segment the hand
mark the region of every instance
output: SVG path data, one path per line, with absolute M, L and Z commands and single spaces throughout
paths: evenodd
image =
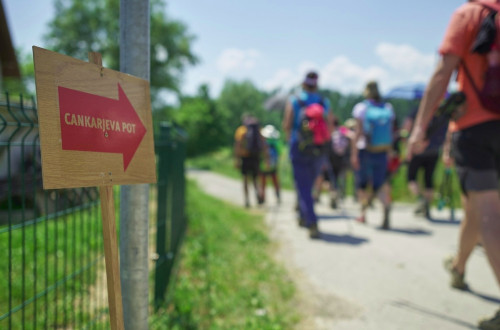
M 407 151 L 406 160 L 410 161 L 414 154 L 415 155 L 423 152 L 430 142 L 425 140 L 425 129 L 422 127 L 414 127 L 414 128 L 408 140 Z

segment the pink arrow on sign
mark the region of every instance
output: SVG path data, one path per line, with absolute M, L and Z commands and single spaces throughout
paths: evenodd
M 146 129 L 119 83 L 118 85 L 118 100 L 87 93 L 58 86 L 60 118 L 61 128 L 62 150 L 68 150 L 113 153 L 119 153 L 123 155 L 124 172 L 127 168 L 146 133 Z

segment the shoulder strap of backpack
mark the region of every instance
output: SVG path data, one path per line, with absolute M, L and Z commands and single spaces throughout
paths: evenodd
M 465 75 L 466 73 L 467 78 L 470 82 L 476 94 L 477 95 L 481 94 L 480 93 L 478 86 L 476 84 L 473 79 L 471 74 L 466 65 L 464 61 L 462 60 L 460 63 L 464 69 Z

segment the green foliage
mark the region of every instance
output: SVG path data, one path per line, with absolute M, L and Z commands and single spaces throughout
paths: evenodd
M 232 129 L 232 133 L 241 123 L 241 118 L 243 113 L 251 113 L 262 121 L 264 116 L 265 111 L 263 105 L 265 98 L 265 94 L 257 89 L 252 82 L 248 81 L 238 82 L 229 80 L 225 82 L 217 102 L 218 107 L 221 111 L 229 114 L 228 120 L 226 125 Z
M 224 203 L 201 192 L 191 181 L 188 186 L 187 207 L 190 224 L 181 254 L 179 275 L 171 291 L 171 298 L 161 310 L 150 318 L 150 329 L 290 329 L 298 320 L 294 304 L 295 290 L 293 283 L 281 266 L 277 265 L 271 255 L 273 247 L 268 237 L 262 215 L 249 213 L 240 208 Z
M 46 44 L 46 48 L 86 61 L 88 52 L 98 52 L 102 54 L 104 66 L 119 71 L 119 43 L 120 37 L 119 0 L 73 0 L 69 1 L 55 0 L 55 17 L 49 24 L 49 32 L 44 37 Z M 163 104 L 159 96 L 161 91 L 167 90 L 179 92 L 179 86 L 186 66 L 195 64 L 199 61 L 192 51 L 191 46 L 195 36 L 190 35 L 185 25 L 181 22 L 168 18 L 165 13 L 165 6 L 163 0 L 151 0 L 151 15 L 150 56 L 151 72 L 150 79 L 153 104 L 157 106 Z
M 173 113 L 174 121 L 183 128 L 187 132 L 189 137 L 187 147 L 188 156 L 214 151 L 222 145 L 227 145 L 227 137 L 232 133 L 228 128 L 227 124 L 228 118 L 228 114 L 223 111 L 219 111 L 215 102 L 210 99 L 209 94 L 208 86 L 201 86 L 199 90 L 198 96 L 192 97 L 185 97 L 181 99 L 181 107 Z

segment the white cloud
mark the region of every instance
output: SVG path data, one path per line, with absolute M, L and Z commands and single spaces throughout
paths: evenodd
M 322 86 L 346 93 L 359 93 L 362 89 L 365 83 L 370 80 L 376 80 L 380 81 L 385 80 L 388 74 L 384 68 L 376 66 L 371 66 L 365 68 L 352 62 L 350 59 L 345 56 L 339 56 L 332 59 L 321 71 L 320 82 Z
M 393 69 L 411 73 L 420 70 L 428 70 L 433 68 L 435 57 L 431 54 L 423 54 L 413 47 L 409 45 L 397 45 L 386 43 L 379 43 L 374 52 L 380 57 L 381 61 Z
M 284 90 L 288 90 L 299 85 L 304 77 L 306 73 L 312 70 L 320 71 L 318 66 L 316 63 L 309 61 L 304 61 L 299 64 L 296 70 L 285 69 L 281 69 L 275 72 L 274 75 L 263 83 L 263 88 L 266 90 L 272 90 L 280 88 L 283 88 Z
M 257 60 L 260 56 L 260 54 L 257 50 L 253 49 L 244 50 L 240 49 L 232 48 L 227 49 L 223 50 L 217 61 L 217 68 L 224 73 L 232 73 L 236 71 L 247 71 L 252 69 L 256 66 Z
M 263 88 L 266 90 L 273 90 L 278 88 L 289 89 L 297 84 L 297 74 L 294 74 L 291 70 L 287 69 L 281 69 L 276 71 L 274 75 L 263 83 Z
M 316 69 L 320 73 L 319 82 L 320 86 L 346 93 L 360 93 L 368 80 L 377 80 L 383 93 L 391 88 L 401 84 L 416 82 L 426 83 L 429 79 L 435 66 L 436 56 L 432 54 L 425 54 L 410 45 L 397 45 L 383 42 L 377 45 L 373 51 L 373 65 L 363 66 L 353 62 L 349 57 L 343 55 L 335 57 L 321 67 L 310 61 L 299 63 L 295 69 L 285 68 L 280 69 L 269 79 L 263 83 L 262 87 L 268 91 L 279 87 L 288 88 L 299 85 L 302 78 L 307 70 Z

